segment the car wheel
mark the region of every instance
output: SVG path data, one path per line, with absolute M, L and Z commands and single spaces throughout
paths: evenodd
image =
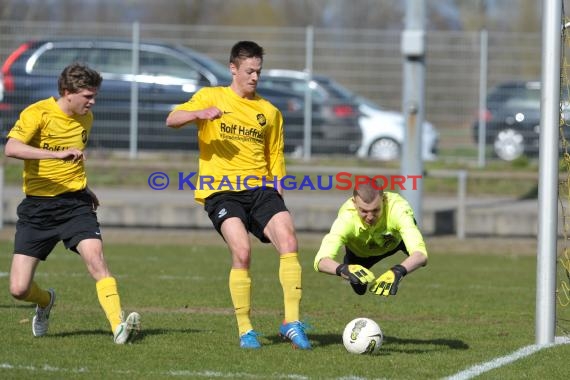
M 523 155 L 525 150 L 524 143 L 524 139 L 523 135 L 519 132 L 513 129 L 506 129 L 500 131 L 495 138 L 494 145 L 494 151 L 497 156 L 501 159 L 506 161 L 510 161 L 514 160 Z
M 384 161 L 389 161 L 398 159 L 400 156 L 400 144 L 394 140 L 390 138 L 379 138 L 372 143 L 369 148 L 368 153 L 368 157 L 375 160 Z

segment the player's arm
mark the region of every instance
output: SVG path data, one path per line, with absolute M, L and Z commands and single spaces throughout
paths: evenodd
M 411 208 L 404 203 L 405 206 L 402 213 L 396 216 L 397 220 L 397 225 L 405 245 L 411 252 L 402 263 L 394 266 L 377 278 L 372 284 L 369 291 L 375 294 L 385 296 L 396 295 L 400 283 L 405 276 L 410 273 L 423 266 L 427 265 L 428 257 L 423 237 L 415 222 Z
M 95 194 L 89 187 L 86 187 L 85 190 L 92 200 L 92 207 L 94 211 L 96 211 L 100 204 L 100 203 L 97 196 Z
M 224 114 L 221 110 L 216 107 L 210 107 L 204 109 L 192 111 L 182 110 L 175 110 L 171 112 L 168 116 L 166 120 L 166 126 L 172 128 L 179 128 L 187 124 L 200 120 L 214 120 L 219 118 Z
M 215 106 L 213 99 L 215 100 L 214 89 L 207 87 L 203 87 L 195 93 L 189 101 L 178 105 L 170 112 L 166 119 L 166 126 L 172 128 L 180 128 L 187 124 L 203 120 L 208 121 L 214 120 L 219 118 L 224 114 L 221 110 Z
M 427 265 L 428 259 L 425 253 L 419 251 L 415 251 L 406 258 L 400 265 L 404 267 L 408 274 L 423 266 Z
M 275 189 L 283 196 L 283 190 L 280 183 L 286 174 L 285 166 L 284 147 L 283 119 L 281 112 L 276 109 L 275 114 L 271 123 L 271 127 L 267 129 L 265 145 L 265 151 L 267 162 L 267 168 L 268 172 L 272 178 L 276 179 L 275 184 Z
M 405 276 L 418 268 L 427 264 L 427 256 L 422 252 L 416 251 L 404 260 L 401 264 L 395 265 L 372 282 L 369 291 L 377 295 L 387 296 L 392 295 L 396 295 L 401 281 Z
M 351 219 L 351 214 L 343 209 L 342 205 L 337 217 L 332 224 L 329 232 L 323 237 L 319 249 L 314 258 L 313 267 L 315 271 L 330 274 L 336 274 L 336 267 L 341 264 L 336 261 L 339 250 L 346 245 L 354 225 Z
M 346 243 L 354 226 L 351 218 L 347 215 L 343 215 L 343 211 L 340 211 L 338 216 L 331 227 L 331 231 L 323 238 L 321 246 L 314 259 L 314 270 L 331 275 L 336 275 L 356 284 L 367 284 L 374 280 L 375 276 L 371 271 L 361 265 L 345 264 L 341 264 L 335 260 L 338 252 Z
M 325 258 L 320 259 L 317 265 L 318 266 L 317 270 L 320 272 L 332 275 L 336 275 L 336 270 L 340 263 L 328 257 L 323 257 Z
M 84 153 L 79 149 L 73 148 L 57 151 L 52 151 L 31 146 L 15 138 L 11 137 L 7 142 L 4 150 L 5 156 L 25 160 L 55 159 L 70 160 L 75 161 L 84 159 Z

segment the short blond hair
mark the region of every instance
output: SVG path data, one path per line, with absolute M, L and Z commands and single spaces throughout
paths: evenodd
M 371 203 L 378 196 L 382 197 L 384 192 L 382 187 L 379 184 L 377 179 L 373 179 L 370 177 L 366 177 L 367 180 L 363 183 L 357 182 L 354 188 L 353 193 L 353 197 L 359 196 L 363 202 L 367 203 Z

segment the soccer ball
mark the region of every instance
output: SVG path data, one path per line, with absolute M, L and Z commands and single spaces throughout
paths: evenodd
M 381 328 L 376 322 L 368 318 L 356 318 L 347 324 L 343 332 L 343 342 L 347 351 L 354 354 L 368 354 L 372 355 L 377 354 L 383 342 L 383 334 Z

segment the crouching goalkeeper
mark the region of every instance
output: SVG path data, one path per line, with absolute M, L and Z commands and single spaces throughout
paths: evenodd
M 384 296 L 396 295 L 399 286 L 404 277 L 418 268 L 427 265 L 428 256 L 423 237 L 416 224 L 412 208 L 406 200 L 396 193 L 384 192 L 376 180 L 369 178 L 365 181 L 358 181 L 353 192 L 353 196 L 340 207 L 338 215 L 329 232 L 323 239 L 319 250 L 314 259 L 314 269 L 319 272 L 340 276 L 349 282 L 355 292 L 359 295 L 365 294 L 367 289 L 374 294 Z M 376 278 L 370 268 L 380 261 L 395 254 L 400 251 L 406 256 L 402 263 L 393 266 Z M 346 250 L 342 263 L 337 262 L 336 258 L 342 246 Z

